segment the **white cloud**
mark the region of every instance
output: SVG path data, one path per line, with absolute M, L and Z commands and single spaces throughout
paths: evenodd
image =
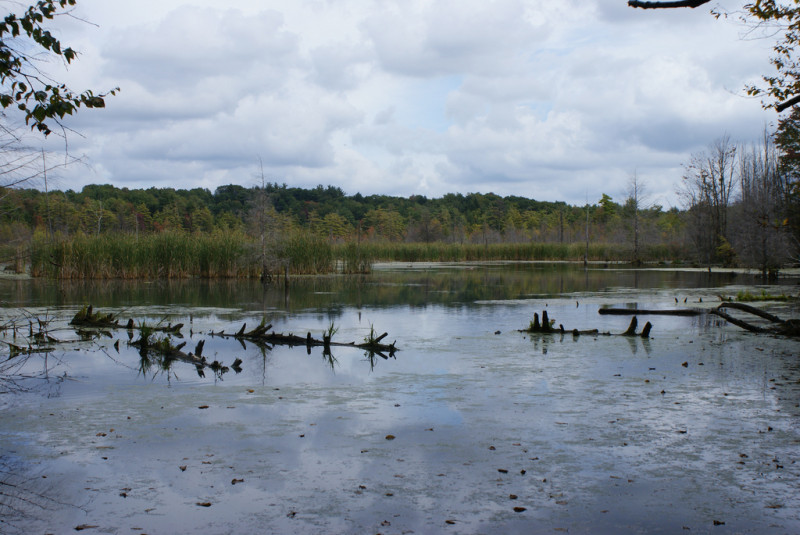
M 349 193 L 439 196 L 449 192 L 492 191 L 574 203 L 595 202 L 603 191 L 620 200 L 634 170 L 667 205 L 675 202 L 674 188 L 690 155 L 725 133 L 739 140 L 757 139 L 773 113 L 761 111 L 760 102 L 743 97 L 743 87 L 768 71 L 769 40 L 746 41 L 733 21 L 715 20 L 704 10 L 643 11 L 627 8 L 625 0 L 458 1 L 332 0 L 198 2 L 81 0 L 78 13 L 100 27 L 65 19 L 60 35 L 83 53 L 65 76 L 74 88 L 123 88 L 104 110 L 84 110 L 67 123 L 86 137 L 70 136 L 70 151 L 86 154 L 96 171 L 76 168 L 64 175 L 74 188 L 97 180 L 127 186 L 215 187 L 229 182 L 254 185 L 260 156 L 271 180 L 301 186 L 335 184 Z

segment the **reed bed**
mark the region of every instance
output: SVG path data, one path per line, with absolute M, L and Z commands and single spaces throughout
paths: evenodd
M 208 234 L 192 234 L 180 232 L 167 232 L 139 236 L 124 234 L 103 234 L 95 236 L 80 234 L 68 238 L 60 237 L 48 240 L 42 235 L 35 236 L 32 243 L 31 262 L 31 271 L 34 276 L 48 276 L 63 279 L 97 279 L 110 278 L 133 279 L 210 277 L 239 278 L 257 276 L 256 265 L 251 259 L 253 255 L 253 242 L 243 233 L 232 231 L 220 231 Z
M 585 244 L 521 243 L 486 244 L 355 242 L 333 244 L 327 239 L 308 233 L 295 232 L 282 237 L 267 248 L 267 258 L 261 257 L 259 240 L 240 231 L 219 231 L 209 233 L 192 233 L 173 231 L 142 235 L 114 234 L 59 236 L 48 238 L 41 232 L 33 236 L 31 248 L 31 275 L 64 279 L 112 279 L 253 278 L 261 277 L 264 266 L 278 276 L 286 266 L 290 274 L 369 273 L 374 261 L 427 262 L 498 261 L 582 261 L 586 250 Z M 589 261 L 631 261 L 632 253 L 629 247 L 617 244 L 589 244 Z M 644 248 L 640 256 L 646 262 L 683 259 L 685 251 L 676 246 L 660 245 Z
M 377 260 L 407 262 L 451 262 L 474 261 L 583 261 L 586 251 L 585 243 L 562 244 L 537 242 L 522 243 L 468 244 L 446 243 L 373 243 L 361 244 L 361 254 L 372 262 Z M 596 261 L 630 262 L 633 258 L 632 248 L 624 244 L 601 244 L 589 245 L 588 260 Z M 675 245 L 658 245 L 644 248 L 640 253 L 640 260 L 647 262 L 655 262 L 688 258 L 688 253 L 683 247 Z

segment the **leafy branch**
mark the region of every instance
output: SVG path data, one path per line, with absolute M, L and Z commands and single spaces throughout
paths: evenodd
M 116 94 L 118 87 L 106 93 L 96 94 L 90 90 L 79 93 L 74 92 L 64 84 L 56 82 L 40 71 L 35 62 L 39 57 L 26 52 L 32 45 L 48 56 L 60 58 L 68 65 L 79 55 L 74 49 L 64 46 L 45 26 L 46 21 L 53 20 L 56 16 L 69 13 L 68 9 L 75 5 L 77 0 L 39 0 L 22 14 L 8 13 L 0 24 L 0 84 L 2 88 L 0 103 L 4 110 L 14 106 L 24 114 L 26 123 L 46 136 L 53 132 L 46 121 L 53 120 L 57 122 L 81 108 L 105 108 L 105 97 Z

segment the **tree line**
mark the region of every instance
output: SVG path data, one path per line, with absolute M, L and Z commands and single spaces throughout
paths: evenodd
M 77 234 L 95 235 L 109 233 L 141 234 L 175 231 L 191 233 L 208 233 L 217 230 L 241 230 L 256 238 L 265 233 L 271 235 L 304 232 L 336 242 L 491 243 L 519 243 L 523 242 L 572 243 L 585 241 L 588 225 L 589 241 L 605 243 L 633 243 L 635 219 L 638 239 L 655 243 L 680 243 L 685 241 L 687 214 L 675 208 L 667 210 L 658 205 L 640 206 L 630 197 L 619 203 L 605 193 L 596 203 L 583 206 L 570 206 L 563 202 L 544 202 L 517 196 L 501 196 L 491 193 L 448 194 L 436 199 L 418 195 L 406 198 L 381 195 L 347 195 L 340 187 L 320 185 L 312 189 L 290 187 L 285 184 L 268 183 L 263 186 L 245 187 L 237 185 L 220 186 L 214 192 L 200 188 L 186 190 L 169 188 L 128 189 L 107 185 L 87 185 L 79 192 L 70 190 L 45 192 L 34 188 L 0 190 L 0 235 L 6 242 L 22 242 L 38 231 L 54 236 L 66 237 Z

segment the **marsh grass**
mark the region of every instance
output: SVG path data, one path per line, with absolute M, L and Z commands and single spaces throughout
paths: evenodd
M 34 236 L 31 255 L 32 271 L 33 276 L 48 276 L 63 279 L 94 279 L 117 278 L 125 279 L 184 278 L 192 277 L 237 278 L 256 276 L 256 266 L 250 259 L 253 255 L 253 243 L 244 233 L 218 231 L 210 234 L 193 234 L 178 232 L 166 232 L 141 236 L 125 234 L 102 234 L 94 237 L 80 234 L 67 238 L 58 236 L 50 241 L 42 233 Z
M 539 242 L 480 244 L 436 243 L 374 243 L 360 244 L 360 255 L 371 262 L 380 260 L 406 262 L 450 262 L 473 261 L 582 261 L 586 252 L 585 243 L 560 244 Z M 621 244 L 600 244 L 589 245 L 589 261 L 627 262 L 632 259 L 632 251 L 629 246 Z M 686 253 L 681 246 L 660 245 L 652 247 L 645 247 L 640 255 L 642 260 L 648 262 L 683 259 Z
M 262 274 L 263 266 L 258 240 L 239 230 L 218 230 L 211 233 L 193 233 L 174 231 L 140 235 L 126 234 L 77 235 L 48 237 L 42 232 L 35 233 L 31 243 L 31 275 L 63 279 L 114 279 L 249 278 L 257 278 Z M 533 242 L 492 244 L 355 242 L 333 244 L 328 239 L 304 232 L 291 232 L 272 242 L 269 253 L 278 266 L 286 266 L 290 274 L 369 273 L 375 261 L 420 262 L 507 261 L 582 261 L 586 250 L 584 243 L 562 244 Z M 618 244 L 589 244 L 589 261 L 624 262 L 631 259 L 630 247 Z M 642 250 L 641 259 L 646 262 L 683 259 L 685 252 L 676 246 L 658 246 Z
M 739 302 L 749 302 L 772 301 L 787 301 L 791 298 L 784 294 L 777 295 L 768 293 L 762 289 L 760 294 L 756 294 L 752 293 L 748 290 L 738 292 L 735 300 Z

